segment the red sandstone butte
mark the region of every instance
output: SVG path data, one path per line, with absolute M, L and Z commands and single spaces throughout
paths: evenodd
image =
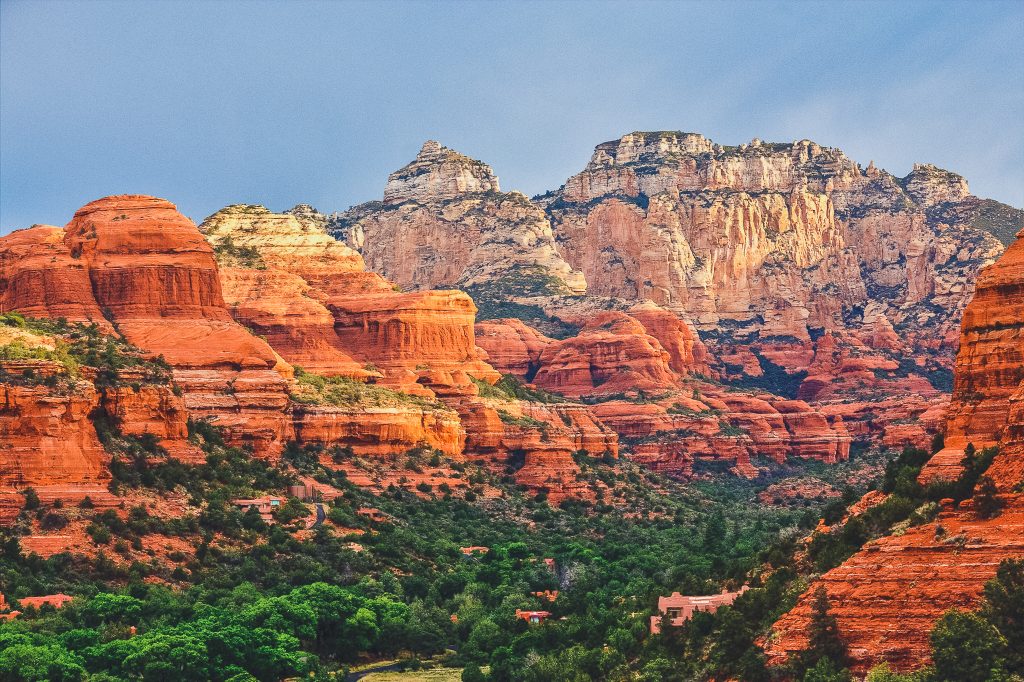
M 29 314 L 98 323 L 109 332 L 114 327 L 128 341 L 155 356 L 160 354 L 172 365 L 176 382 L 184 389 L 187 409 L 194 417 L 209 418 L 225 428 L 230 441 L 252 444 L 261 453 L 274 454 L 292 431 L 287 415 L 287 380 L 292 370 L 267 344 L 234 322 L 224 302 L 213 252 L 196 227 L 167 200 L 138 195 L 104 197 L 81 208 L 64 229 L 61 240 L 53 228 L 32 228 L 0 238 L 0 293 L 6 310 L 15 307 Z M 46 254 L 47 258 L 31 257 L 31 253 Z

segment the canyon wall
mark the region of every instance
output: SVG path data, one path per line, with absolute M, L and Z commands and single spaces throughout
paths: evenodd
M 537 269 L 552 293 L 580 293 L 586 289 L 585 279 L 558 254 L 550 224 L 543 211 L 522 194 L 501 192 L 497 178 L 489 166 L 428 140 L 412 162 L 389 176 L 382 202 L 370 202 L 331 216 L 328 226 L 332 234 L 362 253 L 369 268 L 406 288 L 423 289 L 471 285 L 501 280 L 513 285 L 517 267 Z
M 826 588 L 839 628 L 859 671 L 885 659 L 900 669 L 920 668 L 929 658 L 929 633 L 936 620 L 949 608 L 975 608 L 979 603 L 984 583 L 992 577 L 1002 559 L 1024 557 L 1024 301 L 1024 231 L 995 264 L 982 271 L 974 298 L 965 311 L 953 393 L 947 425 L 946 448 L 934 456 L 921 473 L 925 482 L 957 476 L 967 442 L 979 447 L 998 445 L 999 452 L 987 473 L 995 481 L 1004 507 L 996 518 L 980 518 L 969 500 L 956 507 L 946 504 L 933 524 L 923 524 L 871 542 L 846 562 L 823 575 L 801 598 L 797 606 L 776 623 L 765 647 L 771 661 L 780 662 L 806 645 L 812 591 L 819 583 Z

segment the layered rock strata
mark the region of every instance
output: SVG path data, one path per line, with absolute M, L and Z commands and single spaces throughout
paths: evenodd
M 901 670 L 926 665 L 930 656 L 928 636 L 933 624 L 948 608 L 974 608 L 979 602 L 984 583 L 992 577 L 1002 559 L 1024 557 L 1024 387 L 1024 245 L 1024 232 L 999 260 L 979 276 L 976 294 L 965 312 L 952 401 L 947 424 L 946 446 L 922 471 L 923 481 L 956 477 L 968 441 L 980 447 L 998 444 L 999 452 L 987 473 L 995 482 L 1004 508 L 996 518 L 980 518 L 969 500 L 957 508 L 945 507 L 935 522 L 870 542 L 850 559 L 816 581 L 826 588 L 841 636 L 848 645 L 858 671 L 885 659 Z M 806 645 L 813 585 L 793 609 L 776 623 L 765 647 L 771 661 L 780 662 Z
M 543 212 L 520 192 L 503 193 L 490 167 L 429 140 L 411 163 L 389 176 L 383 202 L 369 202 L 330 217 L 330 233 L 362 253 L 369 268 L 406 288 L 424 289 L 497 282 L 520 288 L 540 287 L 551 293 L 582 293 L 587 285 L 580 272 L 573 270 L 557 252 L 550 224 Z M 523 267 L 533 273 L 525 282 L 519 272 Z

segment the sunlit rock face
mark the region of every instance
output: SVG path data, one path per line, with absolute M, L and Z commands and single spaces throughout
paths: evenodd
M 805 339 L 816 330 L 858 328 L 882 315 L 912 342 L 956 344 L 955 331 L 978 271 L 1001 253 L 1002 245 L 986 228 L 962 177 L 931 166 L 917 166 L 905 179 L 896 178 L 870 165 L 864 170 L 840 151 L 807 141 L 771 145 L 757 140 L 739 147 L 722 147 L 695 133 L 633 133 L 597 146 L 589 165 L 556 191 L 538 198 L 551 218 L 560 254 L 584 274 L 591 294 L 652 301 L 680 312 L 703 330 L 722 329 Z M 1011 221 L 1022 218 L 1008 207 Z
M 362 254 L 369 269 L 380 273 L 405 288 L 428 289 L 498 282 L 509 288 L 540 287 L 553 293 L 580 293 L 586 289 L 585 279 L 558 254 L 550 224 L 543 211 L 520 192 L 500 192 L 498 181 L 489 166 L 428 140 L 412 163 L 389 176 L 382 202 L 368 202 L 331 217 L 328 224 L 331 233 Z M 529 270 L 534 281 L 520 282 L 519 270 Z
M 999 452 L 987 473 L 995 482 L 1004 508 L 996 518 L 980 519 L 969 500 L 957 507 L 945 506 L 935 521 L 944 531 L 937 534 L 935 524 L 923 524 L 872 542 L 843 564 L 823 575 L 818 582 L 826 587 L 842 638 L 848 645 L 856 670 L 863 670 L 880 661 L 889 661 L 901 670 L 925 666 L 930 656 L 929 634 L 936 620 L 949 608 L 971 609 L 978 606 L 985 582 L 994 576 L 1000 561 L 1024 555 L 1024 421 L 1024 232 L 995 263 L 981 272 L 974 296 L 963 315 L 962 336 L 956 362 L 954 389 L 946 429 L 946 446 L 922 469 L 922 482 L 956 478 L 962 470 L 960 463 L 968 442 L 979 448 L 998 444 Z M 770 661 L 778 663 L 807 645 L 812 586 L 793 609 L 776 622 L 765 646 Z
M 225 428 L 228 438 L 273 456 L 292 431 L 287 415 L 287 381 L 292 369 L 264 342 L 236 323 L 225 306 L 213 250 L 192 223 L 166 200 L 140 195 L 124 195 L 102 198 L 79 209 L 60 235 L 52 228 L 33 228 L 0 238 L 0 292 L 5 310 L 16 308 L 32 315 L 96 323 L 105 331 L 117 333 L 132 344 L 156 356 L 161 354 L 174 369 L 175 379 L 184 390 L 186 407 L 196 418 L 210 418 Z M 50 258 L 20 257 L 24 252 L 49 253 Z

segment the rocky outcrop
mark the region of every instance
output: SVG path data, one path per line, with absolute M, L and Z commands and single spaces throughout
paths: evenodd
M 175 379 L 185 392 L 186 407 L 195 418 L 208 418 L 225 427 L 227 436 L 234 442 L 252 444 L 258 451 L 273 455 L 292 431 L 287 415 L 287 379 L 292 370 L 267 344 L 234 322 L 225 306 L 212 249 L 193 224 L 165 200 L 136 195 L 101 198 L 81 208 L 64 230 L 60 243 L 52 229 L 33 228 L 0 238 L 0 252 L 4 268 L 0 289 L 15 297 L 11 304 L 38 301 L 24 310 L 46 317 L 64 317 L 73 321 L 102 321 L 105 329 L 115 329 L 125 340 L 155 356 L 161 354 L 174 369 Z M 53 252 L 47 260 L 17 257 L 35 241 L 40 251 Z M 44 287 L 58 282 L 59 296 L 50 295 Z M 78 279 L 65 284 L 69 272 Z
M 597 394 L 606 395 L 631 391 L 657 392 L 678 386 L 679 377 L 670 366 L 672 358 L 657 339 L 647 334 L 644 326 L 635 319 L 623 313 L 609 311 L 593 318 L 577 336 L 548 344 L 541 353 L 539 361 L 540 367 L 533 380 L 539 387 L 572 397 Z
M 103 484 L 111 478 L 107 466 L 109 458 L 98 439 L 90 415 L 100 404 L 101 397 L 92 382 L 84 379 L 75 382 L 67 394 L 36 382 L 16 382 L 7 378 L 0 387 L 0 488 L 21 489 L 29 486 Z M 0 362 L 5 377 L 21 376 L 28 370 L 41 378 L 60 373 L 64 367 L 48 361 Z
M 33 317 L 65 318 L 69 320 L 95 323 L 105 332 L 113 331 L 109 321 L 105 318 L 95 297 L 91 295 L 90 272 L 80 259 L 73 258 L 65 242 L 65 232 L 63 228 L 45 225 L 37 225 L 28 229 L 16 231 L 0 238 L 0 310 L 9 311 L 16 310 Z
M 872 541 L 847 562 L 823 575 L 816 583 L 824 586 L 829 596 L 830 612 L 838 619 L 839 633 L 848 646 L 856 670 L 863 671 L 883 659 L 902 671 L 924 666 L 930 658 L 929 634 L 936 620 L 949 608 L 971 609 L 978 605 L 984 583 L 994 576 L 999 563 L 1006 558 L 1024 556 L 1024 508 L 1018 495 L 996 520 L 980 520 L 970 511 L 943 511 L 936 520 L 946 533 L 936 538 L 935 523 L 909 528 L 905 534 Z M 802 596 L 796 607 L 776 622 L 766 648 L 770 661 L 781 664 L 790 653 L 806 648 L 812 601 L 810 591 Z
M 324 232 L 326 218 L 305 205 L 284 214 L 271 213 L 261 206 L 228 206 L 207 219 L 199 228 L 210 241 L 222 265 L 221 276 L 230 308 L 237 320 L 264 337 L 286 360 L 318 374 L 347 376 L 362 380 L 374 380 L 410 392 L 433 396 L 432 385 L 442 392 L 472 392 L 469 377 L 497 379 L 497 373 L 482 360 L 473 338 L 475 307 L 468 295 L 455 291 L 396 292 L 384 278 L 365 270 L 359 255 Z
M 569 267 L 557 251 L 549 222 L 543 211 L 518 192 L 502 193 L 490 167 L 429 140 L 411 164 L 389 176 L 383 203 L 371 202 L 330 217 L 329 228 L 332 234 L 364 255 L 368 268 L 407 288 L 424 289 L 502 282 L 509 292 L 538 290 L 547 294 L 580 293 L 587 287 L 581 274 Z
M 605 484 L 584 480 L 576 457 L 618 457 L 618 439 L 615 432 L 596 418 L 586 406 L 571 404 L 541 404 L 525 401 L 480 399 L 462 403 L 458 410 L 467 431 L 466 455 L 488 465 L 500 472 L 511 470 L 517 483 L 544 495 L 551 504 L 558 504 L 567 499 L 584 499 L 593 501 Z
M 545 347 L 555 341 L 515 318 L 506 318 L 477 322 L 475 326 L 475 339 L 477 346 L 487 354 L 487 360 L 495 369 L 504 374 L 511 374 L 530 381 L 540 367 L 541 354 Z
M 1000 253 L 999 242 L 989 234 L 959 220 L 948 221 L 931 209 L 968 200 L 967 184 L 959 176 L 928 166 L 919 166 L 906 178 L 899 180 L 871 166 L 864 170 L 836 149 L 824 148 L 807 140 L 786 144 L 767 144 L 756 140 L 740 147 L 722 147 L 694 133 L 634 133 L 598 146 L 586 170 L 568 180 L 560 190 L 539 198 L 550 214 L 562 256 L 586 275 L 589 293 L 635 300 L 651 300 L 678 311 L 702 328 L 805 339 L 812 330 L 844 329 L 884 313 L 899 328 L 933 338 L 954 330 L 978 270 Z
M 804 402 L 779 400 L 769 394 L 755 395 L 725 390 L 715 385 L 690 381 L 686 386 L 686 392 L 670 392 L 639 403 L 620 400 L 602 402 L 590 408 L 600 420 L 619 433 L 622 444 L 632 460 L 672 476 L 687 478 L 696 474 L 695 464 L 702 462 L 723 462 L 736 474 L 752 477 L 760 472 L 752 459 L 765 456 L 781 464 L 791 457 L 834 463 L 848 459 L 852 438 L 840 417 L 829 417 Z
M 962 338 L 956 366 L 955 386 L 947 423 L 946 446 L 922 471 L 923 482 L 956 476 L 968 441 L 979 447 L 998 444 L 999 452 L 987 473 L 995 481 L 1004 508 L 996 518 L 980 519 L 969 500 L 956 508 L 946 505 L 934 524 L 925 524 L 873 541 L 847 561 L 824 575 L 816 582 L 825 587 L 842 636 L 859 671 L 885 659 L 901 670 L 925 666 L 930 656 L 928 636 L 935 621 L 949 608 L 974 608 L 979 602 L 984 583 L 994 575 L 1000 560 L 1024 557 L 1024 418 L 1024 276 L 1024 233 L 999 259 L 979 276 L 976 294 L 964 314 Z M 777 622 L 765 645 L 770 661 L 779 662 L 807 644 L 812 585 L 794 608 Z
M 955 366 L 955 378 L 947 437 L 947 446 L 961 449 L 969 442 L 980 448 L 996 443 L 1008 435 L 1005 431 L 1009 420 L 1011 397 L 1019 391 L 1024 378 L 1024 231 L 997 262 L 984 270 L 977 282 L 975 297 L 964 314 L 961 343 Z
M 0 521 L 10 521 L 21 508 L 23 490 L 31 486 L 44 502 L 78 503 L 88 495 L 96 504 L 116 504 L 116 500 L 107 490 L 111 475 L 108 467 L 111 457 L 101 443 L 97 423 L 126 436 L 152 435 L 171 455 L 187 461 L 195 461 L 202 453 L 188 442 L 187 413 L 182 399 L 165 380 L 152 378 L 146 371 L 129 368 L 118 370 L 116 383 L 97 383 L 97 368 L 73 366 L 73 371 L 63 363 L 50 360 L 0 360 Z M 21 333 L 18 340 L 42 347 L 53 347 L 56 338 Z M 10 340 L 10 328 L 0 327 L 0 349 Z
M 334 316 L 334 329 L 342 344 L 358 359 L 371 362 L 385 371 L 385 376 L 396 376 L 401 372 L 422 373 L 417 380 L 424 384 L 457 386 L 468 384 L 468 379 L 458 379 L 457 374 L 495 381 L 499 375 L 481 359 L 475 344 L 473 325 L 476 309 L 470 297 L 460 291 L 428 291 L 397 294 L 336 297 L 329 300 L 328 305 Z
M 384 203 L 396 204 L 412 201 L 423 204 L 435 201 L 455 198 L 467 193 L 500 192 L 499 181 L 489 166 L 441 145 L 437 141 L 429 140 L 423 144 L 416 158 L 404 167 L 390 175 L 384 191 Z
M 331 407 L 296 406 L 294 413 L 296 437 L 301 443 L 328 446 L 340 445 L 351 448 L 355 455 L 374 457 L 399 456 L 418 446 L 426 445 L 454 458 L 461 458 L 466 437 L 457 414 L 452 411 L 419 409 L 414 407 L 362 407 L 347 409 Z

